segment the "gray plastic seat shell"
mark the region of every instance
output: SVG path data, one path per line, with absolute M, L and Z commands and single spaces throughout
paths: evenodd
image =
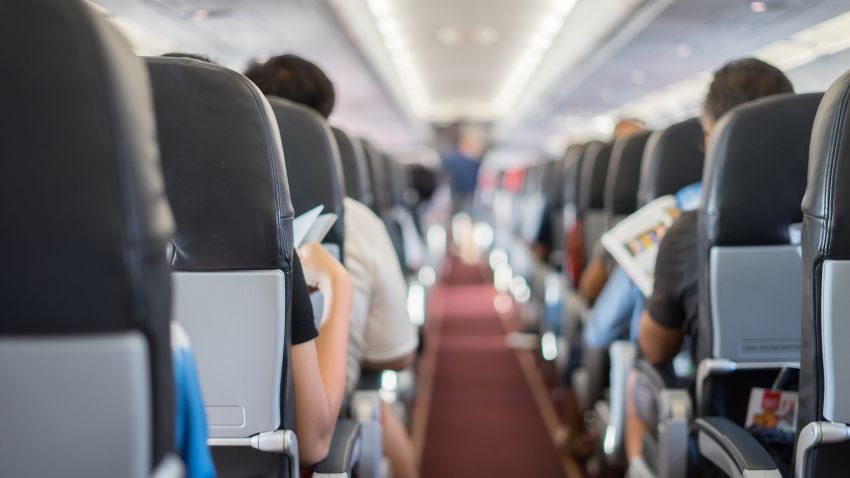
M 22 478 L 58 477 L 73 478 L 110 477 L 147 478 L 150 469 L 152 412 L 147 342 L 140 331 L 103 334 L 55 337 L 0 337 L 0 383 L 14 386 L 3 386 L 3 404 L 0 413 L 0 476 Z
M 281 424 L 280 409 L 281 375 L 283 362 L 286 307 L 284 291 L 285 277 L 281 270 L 260 270 L 256 271 L 195 272 L 173 272 L 174 293 L 174 319 L 186 329 L 192 340 L 193 350 L 197 359 L 202 391 L 205 401 L 210 438 L 247 438 L 259 433 L 277 430 Z
M 850 310 L 850 296 L 847 292 L 850 285 L 850 261 L 827 260 L 823 262 L 822 275 L 822 313 L 821 324 L 822 358 L 824 369 L 824 388 L 823 417 L 832 422 L 850 424 L 850 378 L 843 367 L 850 363 L 850 347 L 846 346 L 850 335 L 850 320 L 847 320 L 847 315 Z
M 799 361 L 802 272 L 801 258 L 797 247 L 792 245 L 773 246 L 712 247 L 710 254 L 710 278 L 713 342 L 713 357 L 739 362 L 770 362 Z

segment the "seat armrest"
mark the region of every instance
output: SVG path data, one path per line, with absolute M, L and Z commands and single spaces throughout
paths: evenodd
M 337 421 L 327 457 L 314 467 L 314 477 L 329 476 L 351 476 L 354 467 L 360 459 L 361 447 L 360 424 L 353 420 L 343 419 Z
M 351 394 L 349 408 L 351 418 L 360 423 L 373 421 L 380 422 L 381 418 L 381 399 L 378 391 L 368 390 L 361 390 L 357 389 Z
M 740 477 L 756 475 L 762 478 L 776 477 L 781 478 L 781 473 L 770 455 L 752 435 L 743 428 L 724 417 L 707 417 L 698 419 L 695 424 L 698 435 L 698 443 L 700 454 L 722 470 L 730 477 Z
M 615 465 L 620 464 L 624 461 L 624 435 L 626 408 L 626 392 L 628 377 L 634 365 L 637 354 L 637 346 L 629 341 L 616 341 L 609 347 L 610 361 L 610 376 L 609 380 L 610 398 L 610 411 L 603 442 L 603 449 L 610 462 Z
M 643 359 L 638 359 L 635 363 L 635 368 L 648 379 L 648 383 L 656 394 L 656 396 L 660 394 L 663 389 L 670 388 L 678 388 L 672 384 L 668 384 L 663 375 L 659 372 L 657 368 L 647 361 Z
M 356 386 L 356 391 L 379 391 L 381 388 L 382 371 L 378 370 L 373 370 L 363 369 L 361 373 L 360 377 Z
M 850 440 L 850 426 L 841 423 L 823 422 L 810 422 L 800 431 L 797 439 L 795 455 L 795 477 L 799 478 L 803 478 L 808 467 L 807 463 L 809 452 L 815 448 L 822 445 L 841 442 Z

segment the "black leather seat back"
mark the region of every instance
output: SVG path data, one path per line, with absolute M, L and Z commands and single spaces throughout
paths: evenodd
M 52 461 L 64 476 L 111 472 L 97 460 L 130 443 L 129 435 L 139 433 L 147 435 L 134 451 L 144 455 L 134 471 L 143 472 L 174 448 L 174 397 L 169 328 L 171 291 L 165 252 L 173 227 L 159 168 L 157 142 L 147 73 L 121 36 L 83 1 L 34 0 L 0 3 L 0 58 L 5 72 L 0 99 L 3 113 L 0 117 L 0 220 L 3 224 L 0 337 L 0 375 L 30 373 L 26 382 L 3 381 L 0 397 L 0 427 L 4 436 L 0 461 L 0 476 L 25 476 L 47 474 Z M 119 366 L 95 360 L 87 369 L 78 362 L 53 362 L 54 357 L 74 356 L 84 362 L 87 350 L 76 347 L 90 339 L 105 356 L 123 354 L 107 343 L 111 339 L 132 341 L 142 359 L 133 366 L 141 387 L 133 392 L 143 410 L 134 409 L 134 403 L 112 403 L 132 391 L 121 388 L 130 371 L 115 382 L 98 382 L 99 367 Z M 28 415 L 36 415 L 25 434 L 8 422 Z M 125 430 L 135 412 L 148 430 Z M 30 347 L 36 355 L 34 362 L 22 362 L 12 349 L 25 353 Z M 33 384 L 39 387 L 29 402 L 14 404 Z M 7 456 L 22 449 L 38 460 L 28 463 L 25 455 Z M 61 375 L 50 378 L 38 374 L 50 369 Z M 111 468 L 112 473 L 131 473 L 126 469 Z M 95 448 L 90 435 L 101 438 Z
M 286 169 L 276 125 L 265 102 L 259 103 L 255 86 L 239 74 L 221 66 L 196 60 L 180 58 L 146 58 L 153 85 L 163 167 L 169 198 L 177 222 L 172 269 L 178 271 L 207 271 L 279 269 L 289 273 L 292 259 L 292 207 Z
M 358 139 L 349 137 L 344 131 L 332 126 L 332 131 L 337 141 L 340 155 L 346 194 L 350 197 L 368 206 L 374 203 L 372 187 L 368 173 L 368 167 L 366 163 L 366 154 L 362 142 Z
M 387 180 L 382 155 L 370 142 L 363 140 L 364 149 L 366 153 L 367 165 L 374 198 L 372 209 L 378 216 L 383 217 L 388 213 L 391 207 L 391 192 L 386 188 Z
M 581 186 L 581 168 L 585 158 L 587 149 L 590 143 L 583 143 L 570 146 L 566 152 L 563 161 L 564 163 L 562 181 L 563 182 L 560 206 L 565 208 L 569 207 L 574 211 L 576 216 L 578 211 L 579 197 Z
M 593 142 L 587 146 L 580 174 L 579 210 L 583 213 L 593 210 L 598 211 L 604 208 L 605 185 L 613 147 L 612 143 Z
M 704 137 L 698 118 L 693 118 L 671 125 L 665 129 L 653 132 L 645 145 L 644 158 L 642 162 L 640 184 L 638 190 L 638 208 L 659 197 L 675 193 L 686 186 L 700 181 L 702 177 L 704 157 Z
M 384 165 L 386 183 L 386 188 L 390 193 L 391 203 L 391 207 L 404 206 L 404 195 L 408 188 L 410 180 L 408 174 L 408 168 L 387 154 L 382 154 L 382 161 Z
M 582 221 L 582 229 L 584 240 L 585 263 L 588 263 L 595 244 L 606 230 L 606 218 L 604 208 L 604 197 L 605 185 L 613 146 L 612 143 L 592 143 L 586 147 L 585 156 L 581 168 L 578 213 Z
M 795 360 L 799 357 L 800 262 L 796 247 L 790 244 L 789 227 L 802 219 L 800 204 L 803 195 L 810 137 L 815 114 L 821 94 L 789 95 L 769 97 L 742 105 L 723 117 L 716 127 L 707 153 L 703 179 L 703 202 L 698 212 L 700 300 L 698 356 L 723 358 L 741 362 L 763 362 Z
M 618 219 L 635 211 L 637 203 L 637 192 L 639 185 L 644 150 L 651 132 L 643 132 L 632 136 L 618 140 L 614 144 L 604 192 L 604 204 L 610 225 Z
M 345 195 L 345 188 L 342 176 L 342 166 L 336 140 L 326 120 L 315 111 L 307 107 L 282 98 L 271 96 L 268 99 L 276 117 L 284 150 L 287 172 L 292 181 L 290 185 L 290 193 L 296 214 L 301 214 L 319 205 L 324 205 L 324 212 L 333 213 L 339 216 L 323 242 L 338 246 L 341 259 L 344 240 L 344 228 L 343 199 Z
M 175 316 L 192 338 L 205 399 L 215 408 L 206 408 L 210 438 L 242 438 L 295 427 L 289 358 L 293 249 L 293 212 L 280 138 L 273 111 L 259 89 L 243 75 L 221 66 L 190 58 L 146 58 L 153 86 L 164 177 L 177 224 L 172 261 L 175 290 Z M 219 474 L 228 475 L 234 468 L 242 473 L 277 472 L 285 467 L 283 455 L 262 453 L 245 446 L 213 446 L 213 455 Z
M 806 190 L 802 203 L 803 217 L 802 247 L 803 271 L 803 318 L 798 429 L 813 421 L 830 421 L 847 424 L 847 403 L 850 398 L 841 394 L 848 384 L 846 362 L 840 363 L 842 352 L 847 350 L 847 335 L 840 330 L 845 327 L 848 311 L 841 306 L 841 299 L 847 296 L 847 283 L 841 276 L 850 257 L 850 138 L 848 97 L 850 97 L 850 74 L 845 74 L 832 85 L 824 96 L 816 117 L 812 135 Z M 850 444 L 845 442 L 813 449 L 807 461 L 810 465 L 805 476 L 829 476 L 846 467 Z

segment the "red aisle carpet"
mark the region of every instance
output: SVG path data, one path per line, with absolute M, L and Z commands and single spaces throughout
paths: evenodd
M 489 282 L 485 282 L 480 271 L 455 261 L 450 276 L 434 289 L 429 304 L 428 335 L 421 373 L 429 377 L 420 377 L 426 398 L 418 403 L 428 411 L 416 410 L 420 420 L 427 424 L 423 430 L 418 430 L 421 450 L 422 476 L 426 478 L 480 477 L 565 477 L 562 461 L 547 430 L 515 352 L 507 346 L 505 329 L 494 307 L 495 292 Z

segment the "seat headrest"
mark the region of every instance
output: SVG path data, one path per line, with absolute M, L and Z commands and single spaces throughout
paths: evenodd
M 563 196 L 563 178 L 565 162 L 563 157 L 556 159 L 551 159 L 544 163 L 543 192 L 545 197 L 550 204 L 558 206 Z
M 171 289 L 165 252 L 173 226 L 161 176 L 148 77 L 142 62 L 131 52 L 125 41 L 104 19 L 83 2 L 67 0 L 31 0 L 0 3 L 0 59 L 6 72 L 1 93 L 0 140 L 3 150 L 0 172 L 0 222 L 3 228 L 0 289 L 0 335 L 69 335 L 136 330 L 143 332 L 148 342 L 153 390 L 154 461 L 173 448 L 173 380 L 170 357 L 170 329 Z
M 587 146 L 581 169 L 581 181 L 579 195 L 580 204 L 579 209 L 582 213 L 591 210 L 601 210 L 604 206 L 604 195 L 605 185 L 612 149 L 612 143 L 593 142 Z
M 345 194 L 340 157 L 336 141 L 328 123 L 319 113 L 308 107 L 279 97 L 269 96 L 268 100 L 276 117 L 283 146 L 287 172 L 292 181 L 290 185 L 290 193 L 296 214 L 301 214 L 319 205 L 324 205 L 324 212 L 337 214 L 338 218 L 323 242 L 339 245 L 341 252 L 344 241 L 344 225 L 343 202 Z
M 336 139 L 340 155 L 346 194 L 350 197 L 366 205 L 370 205 L 373 201 L 373 197 L 367 169 L 365 151 L 362 143 L 359 139 L 350 137 L 342 130 L 332 126 L 332 131 Z
M 373 192 L 374 200 L 372 208 L 377 215 L 382 216 L 389 210 L 391 200 L 390 193 L 386 188 L 386 173 L 384 170 L 382 154 L 368 141 L 362 140 L 366 154 L 366 161 Z
M 562 184 L 561 201 L 558 205 L 560 207 L 567 205 L 577 206 L 580 187 L 580 170 L 588 143 L 573 144 L 566 150 L 563 160 Z
M 814 239 L 811 249 L 812 253 L 825 259 L 838 260 L 850 260 L 850 155 L 848 149 L 850 138 L 850 124 L 848 120 L 850 109 L 847 104 L 847 99 L 850 94 L 850 72 L 833 83 L 824 96 L 817 113 L 812 133 L 807 185 L 801 208 L 807 217 L 807 228 L 806 237 Z
M 409 185 L 408 169 L 402 164 L 393 159 L 392 157 L 384 153 L 382 155 L 385 173 L 385 178 L 387 182 L 386 187 L 390 194 L 392 206 L 403 204 L 404 200 L 404 194 Z
M 701 125 L 696 117 L 672 125 L 663 130 L 652 133 L 645 147 L 642 164 L 637 206 L 641 207 L 659 197 L 675 193 L 685 186 L 701 181 L 704 158 L 703 147 L 704 139 Z
M 178 224 L 171 268 L 181 271 L 264 270 L 280 269 L 286 272 L 290 271 L 292 256 L 292 211 L 286 170 L 276 122 L 268 103 L 256 86 L 239 73 L 221 66 L 193 59 L 156 57 L 146 59 L 153 87 L 163 168 L 168 194 Z
M 769 245 L 789 243 L 789 225 L 800 222 L 802 217 L 800 204 L 803 196 L 813 122 L 822 94 L 790 94 L 773 96 L 742 105 L 726 115 L 717 125 L 707 151 L 703 180 L 703 203 L 699 211 L 701 239 L 706 248 L 713 246 Z
M 173 227 L 159 168 L 155 127 L 148 79 L 143 65 L 130 51 L 123 38 L 85 4 L 75 1 L 38 0 L 23 2 L 6 2 L 0 8 L 1 61 L 8 70 L 2 91 L 3 119 L 0 135 L 4 152 L 0 192 L 4 235 L 2 251 L 4 273 L 2 283 L 3 318 L 0 333 L 47 334 L 134 328 L 147 319 L 151 308 L 169 310 L 167 286 L 160 296 L 149 296 L 155 281 L 168 277 L 164 253 Z
M 606 212 L 610 215 L 627 215 L 635 211 L 637 202 L 637 191 L 639 186 L 642 162 L 644 149 L 651 132 L 644 132 L 615 141 L 613 146 L 610 163 L 606 180 L 604 201 Z

